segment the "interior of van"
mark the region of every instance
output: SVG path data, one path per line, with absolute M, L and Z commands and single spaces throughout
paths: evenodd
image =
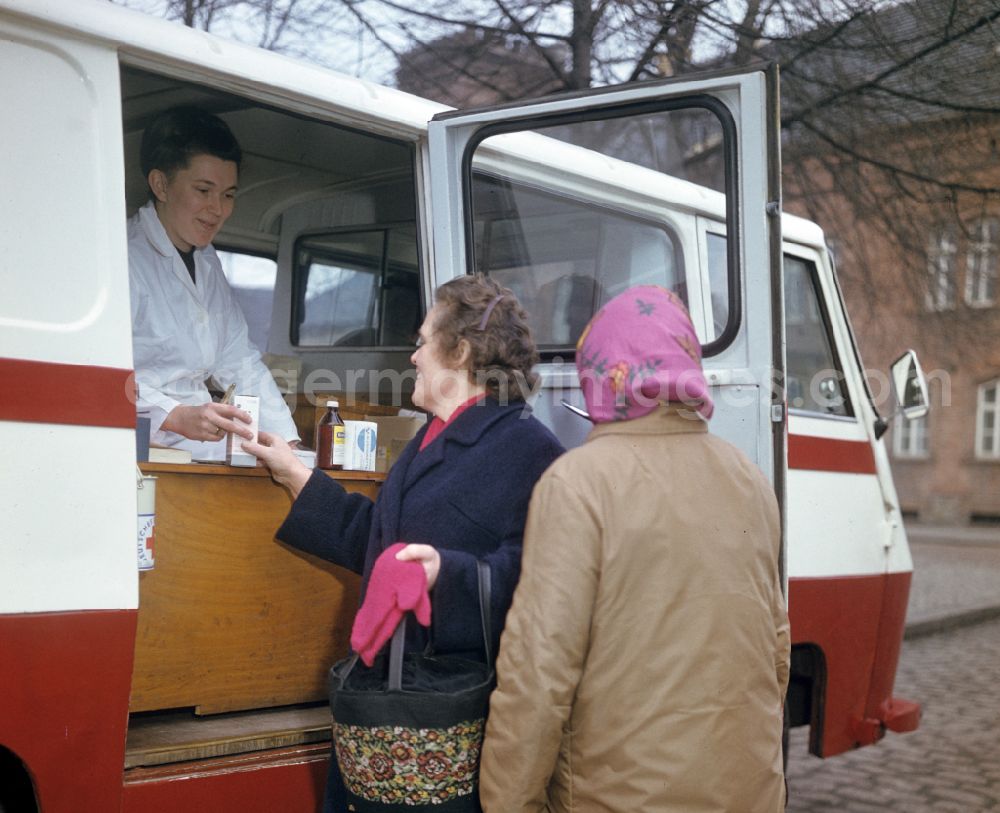
M 413 145 L 404 142 L 280 110 L 206 86 L 123 66 L 121 76 L 127 213 L 130 217 L 146 202 L 149 192 L 138 161 L 142 133 L 158 114 L 175 105 L 194 104 L 218 115 L 232 128 L 244 154 L 235 209 L 214 243 L 256 343 L 288 402 L 305 446 L 311 447 L 315 423 L 331 395 L 340 398 L 345 419 L 392 415 L 411 404 L 413 377 L 405 375 L 423 313 L 423 302 Z M 273 540 L 275 526 L 287 509 L 287 495 L 253 477 L 210 476 L 202 466 L 194 476 L 161 470 L 156 568 L 140 574 L 139 616 L 125 767 L 140 770 L 163 764 L 328 741 L 330 735 L 325 674 L 331 663 L 346 652 L 350 621 L 358 601 L 356 577 L 335 566 L 291 551 Z M 373 474 L 352 486 L 374 498 L 381 475 Z

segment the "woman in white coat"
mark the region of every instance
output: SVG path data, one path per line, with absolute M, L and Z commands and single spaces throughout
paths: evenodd
M 191 450 L 195 459 L 214 460 L 225 457 L 224 438 L 230 431 L 249 438 L 248 415 L 234 406 L 212 402 L 208 386 L 210 380 L 221 390 L 234 383 L 238 393 L 261 396 L 261 427 L 294 443 L 299 437 L 287 406 L 257 349 L 250 343 L 245 319 L 222 271 L 221 264 L 211 242 L 233 211 L 242 152 L 235 138 L 223 120 L 197 107 L 176 107 L 165 112 L 144 131 L 141 147 L 141 167 L 149 185 L 151 199 L 127 223 L 135 375 L 137 387 L 137 412 L 150 418 L 152 443 Z

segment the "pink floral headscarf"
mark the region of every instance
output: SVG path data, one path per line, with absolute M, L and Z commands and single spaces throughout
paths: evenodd
M 635 419 L 654 411 L 660 403 L 669 401 L 684 404 L 708 420 L 714 408 L 701 366 L 701 347 L 685 306 L 676 294 L 661 286 L 645 285 L 631 288 L 611 300 L 591 320 L 578 340 L 576 361 L 587 409 L 594 423 Z

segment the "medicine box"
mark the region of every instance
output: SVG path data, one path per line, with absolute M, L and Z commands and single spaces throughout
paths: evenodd
M 243 450 L 242 443 L 244 439 L 233 433 L 229 433 L 227 441 L 227 463 L 232 466 L 245 467 L 254 467 L 257 461 L 256 456 Z M 235 395 L 232 404 L 250 414 L 252 419 L 251 428 L 254 443 L 258 438 L 260 403 L 260 396 L 240 395 Z
M 371 421 L 362 421 L 346 420 L 345 425 L 345 445 L 346 451 L 345 470 L 366 471 L 374 471 L 376 460 L 377 436 L 377 424 Z

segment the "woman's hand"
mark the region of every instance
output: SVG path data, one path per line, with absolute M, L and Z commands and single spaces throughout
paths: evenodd
M 433 588 L 439 573 L 441 564 L 440 554 L 433 546 L 421 544 L 409 544 L 396 554 L 396 559 L 402 561 L 418 561 L 424 568 L 428 592 Z
M 313 473 L 297 457 L 288 443 L 277 435 L 261 431 L 259 435 L 259 442 L 243 441 L 243 449 L 248 452 L 257 456 L 269 469 L 273 478 L 291 491 L 293 498 L 297 497 Z
M 234 433 L 239 436 L 248 439 L 252 438 L 250 414 L 233 405 L 211 402 L 195 406 L 179 405 L 172 410 L 162 424 L 162 429 L 174 432 L 192 440 L 213 442 L 222 439 L 226 433 Z

